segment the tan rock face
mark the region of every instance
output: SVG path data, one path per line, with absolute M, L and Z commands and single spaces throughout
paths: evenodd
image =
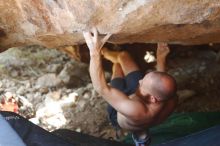
M 0 47 L 5 48 L 15 46 L 31 44 L 38 44 L 52 47 L 56 47 L 66 45 L 71 45 L 84 43 L 82 35 L 82 30 L 87 30 L 93 26 L 96 26 L 101 34 L 111 33 L 113 34 L 109 41 L 115 43 L 149 42 L 148 43 L 161 41 L 173 43 L 188 44 L 199 44 L 220 42 L 220 0 L 0 0 Z

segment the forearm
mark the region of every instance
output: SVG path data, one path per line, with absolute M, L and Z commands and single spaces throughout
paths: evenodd
M 166 58 L 168 54 L 170 51 L 170 50 L 167 44 L 165 43 L 158 43 L 157 52 L 157 63 L 156 67 L 157 71 L 165 72 L 166 70 Z
M 104 89 L 108 88 L 108 86 L 106 82 L 102 66 L 101 57 L 101 55 L 99 54 L 91 54 L 90 57 L 90 74 L 92 82 L 93 85 L 95 90 L 99 93 L 101 94 L 102 93 Z
M 157 62 L 156 69 L 158 71 L 165 72 L 166 70 L 166 57 L 162 57 L 164 58 L 157 58 Z

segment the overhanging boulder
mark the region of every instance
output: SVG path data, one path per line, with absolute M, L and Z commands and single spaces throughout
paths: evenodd
M 0 0 L 0 47 L 5 48 L 22 45 L 37 44 L 52 47 L 56 47 L 66 45 L 74 45 L 84 43 L 82 31 L 90 28 L 96 26 L 101 34 L 113 33 L 113 34 L 109 41 L 113 43 L 126 43 L 139 42 L 154 43 L 159 41 L 182 44 L 195 44 L 216 43 L 220 42 L 220 0 L 134 0 Z

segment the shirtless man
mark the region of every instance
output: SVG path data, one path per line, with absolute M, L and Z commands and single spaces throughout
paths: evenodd
M 121 128 L 127 130 L 131 132 L 136 146 L 146 146 L 150 144 L 150 137 L 148 132 L 148 128 L 155 125 L 159 124 L 167 118 L 173 111 L 177 103 L 176 88 L 176 83 L 173 77 L 162 71 L 165 71 L 165 62 L 166 56 L 169 52 L 169 48 L 164 44 L 159 44 L 157 54 L 157 72 L 151 72 L 145 75 L 142 75 L 137 65 L 128 53 L 124 51 L 120 52 L 116 52 L 105 49 L 101 51 L 103 45 L 108 39 L 110 35 L 105 36 L 102 40 L 100 37 L 97 31 L 94 27 L 91 31 L 83 33 L 85 39 L 88 47 L 90 51 L 90 74 L 94 88 L 111 106 L 108 107 L 109 117 L 111 121 L 113 126 L 117 128 Z M 101 57 L 102 54 L 107 59 L 113 62 L 113 67 L 112 80 L 110 85 L 108 85 L 105 79 L 102 66 Z

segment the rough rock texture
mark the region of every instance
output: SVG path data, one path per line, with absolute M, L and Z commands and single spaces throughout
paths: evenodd
M 199 44 L 220 42 L 220 0 L 119 0 L 36 0 L 0 0 L 0 44 L 1 48 L 5 48 L 13 46 L 17 46 L 27 44 L 38 44 L 53 47 L 84 43 L 82 35 L 82 31 L 91 28 L 93 25 L 97 27 L 101 34 L 111 33 L 114 34 L 109 41 L 114 43 L 141 42 L 156 42 L 161 41 L 175 43 Z

